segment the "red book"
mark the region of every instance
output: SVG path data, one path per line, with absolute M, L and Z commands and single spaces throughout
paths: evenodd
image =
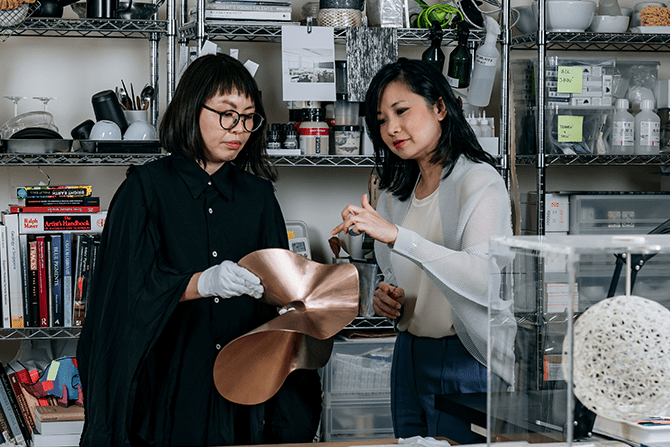
M 100 212 L 100 206 L 25 206 L 11 205 L 9 208 L 10 213 L 95 213 Z
M 38 277 L 39 319 L 40 327 L 48 327 L 49 325 L 48 293 L 47 284 L 46 257 L 46 244 L 44 236 L 36 236 L 37 248 Z
M 12 371 L 6 373 L 7 374 L 11 385 L 17 400 L 23 417 L 30 428 L 33 429 L 35 428 L 35 422 L 32 415 L 32 411 L 29 407 L 29 405 L 22 391 L 22 387 L 19 380 L 16 372 Z

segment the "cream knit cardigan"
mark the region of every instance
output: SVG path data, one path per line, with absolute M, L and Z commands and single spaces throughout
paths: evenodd
M 412 231 L 399 227 L 408 211 L 411 200 L 401 201 L 386 191 L 380 194 L 377 210 L 384 219 L 398 226 L 398 236 L 394 245 L 375 242 L 376 259 L 383 273 L 385 282 L 397 285 L 395 276 L 391 269 L 390 255 L 391 251 L 407 258 L 418 265 L 435 284 L 442 294 L 434 299 L 447 299 L 450 305 L 456 333 L 470 354 L 483 365 L 487 365 L 487 354 L 489 322 L 489 280 L 492 290 L 499 290 L 499 275 L 489 275 L 488 242 L 490 236 L 511 236 L 511 213 L 509 197 L 503 179 L 491 165 L 484 163 L 475 163 L 461 156 L 450 175 L 441 181 L 439 188 L 439 205 L 442 222 L 443 245 L 432 243 Z M 512 302 L 504 302 L 497 296 L 491 300 L 492 315 L 496 328 L 491 355 L 492 370 L 509 384 L 513 384 L 514 355 L 513 350 L 516 325 L 513 315 Z M 493 260 L 492 269 L 500 269 Z

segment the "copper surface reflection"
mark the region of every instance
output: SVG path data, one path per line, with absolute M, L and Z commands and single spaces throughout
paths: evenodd
M 240 260 L 239 264 L 259 277 L 264 288 L 264 295 L 261 300 L 272 305 L 290 310 L 265 324 L 227 344 L 218 354 L 213 371 L 215 385 L 222 396 L 232 402 L 248 405 L 264 402 L 277 392 L 290 372 L 299 369 L 315 369 L 325 366 L 331 354 L 334 336 L 355 318 L 358 312 L 359 294 L 359 279 L 356 267 L 351 264 L 320 264 L 291 251 L 282 249 L 265 249 L 251 253 Z

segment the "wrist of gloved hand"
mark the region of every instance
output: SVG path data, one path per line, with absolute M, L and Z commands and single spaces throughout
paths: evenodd
M 255 298 L 260 298 L 263 294 L 264 289 L 260 282 L 260 279 L 248 270 L 231 261 L 225 261 L 220 264 L 206 269 L 200 276 L 197 283 L 198 293 L 203 297 L 218 296 L 222 298 L 228 298 L 243 295 L 249 295 Z

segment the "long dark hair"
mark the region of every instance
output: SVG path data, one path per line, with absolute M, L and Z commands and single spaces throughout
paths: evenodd
M 380 179 L 380 188 L 388 190 L 402 200 L 409 199 L 419 175 L 419 165 L 413 160 L 404 160 L 391 151 L 382 139 L 378 119 L 379 100 L 386 86 L 393 82 L 401 82 L 407 85 L 410 91 L 423 97 L 429 107 L 434 106 L 442 98 L 447 114 L 441 122 L 441 136 L 431 159 L 431 163 L 440 164 L 446 169 L 444 178 L 450 174 L 462 154 L 472 161 L 488 163 L 495 167 L 496 163 L 493 157 L 482 149 L 477 140 L 476 136 L 467 122 L 460 105 L 445 77 L 440 71 L 429 63 L 424 61 L 401 58 L 396 62 L 383 66 L 373 78 L 367 91 L 365 102 L 365 118 L 369 134 L 375 150 L 375 160 Z
M 199 124 L 200 113 L 205 102 L 217 94 L 237 93 L 248 97 L 253 101 L 256 113 L 265 118 L 261 128 L 251 133 L 248 141 L 233 162 L 243 170 L 248 170 L 261 177 L 274 181 L 278 178 L 276 172 L 267 158 L 266 149 L 267 119 L 257 84 L 246 68 L 237 60 L 225 54 L 203 55 L 194 60 L 184 72 L 177 87 L 173 98 L 162 117 L 159 134 L 162 147 L 167 151 L 206 165 L 203 141 Z

